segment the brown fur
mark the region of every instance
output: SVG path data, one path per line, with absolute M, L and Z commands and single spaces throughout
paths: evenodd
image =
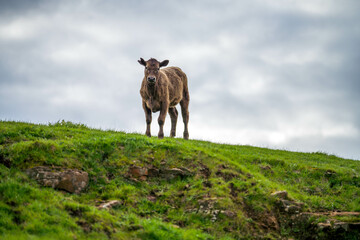
M 189 114 L 188 108 L 190 99 L 188 90 L 187 77 L 185 73 L 178 67 L 169 67 L 162 69 L 159 68 L 167 65 L 169 61 L 167 60 L 160 62 L 152 58 L 146 61 L 140 57 L 139 63 L 145 67 L 144 77 L 141 85 L 140 94 L 142 98 L 142 103 L 146 118 L 147 127 L 146 130 L 146 135 L 150 137 L 151 136 L 150 127 L 152 119 L 152 112 L 160 111 L 158 122 L 160 128 L 158 135 L 159 139 L 164 137 L 163 128 L 167 112 L 169 113 L 171 120 L 171 129 L 170 136 L 174 137 L 176 133 L 176 127 L 178 112 L 175 106 L 180 103 L 184 126 L 184 131 L 183 136 L 185 140 L 189 138 L 188 128 Z

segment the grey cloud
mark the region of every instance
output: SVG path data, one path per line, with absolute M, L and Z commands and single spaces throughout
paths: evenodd
M 62 119 L 86 123 L 92 126 L 142 132 L 145 124 L 138 92 L 144 69 L 136 62 L 139 57 L 147 58 L 170 59 L 170 64 L 179 66 L 188 74 L 191 97 L 190 133 L 192 137 L 210 140 L 309 151 L 326 151 L 344 156 L 360 159 L 360 153 L 355 146 L 360 144 L 359 70 L 357 66 L 360 54 L 358 44 L 360 36 L 359 28 L 356 24 L 360 19 L 357 13 L 360 5 L 357 1 L 344 1 L 340 4 L 336 1 L 266 1 L 193 1 L 189 2 L 161 1 L 120 1 L 21 1 L 1 2 L 0 31 L 0 118 L 41 122 L 55 121 Z M 181 135 L 183 125 L 179 124 L 178 135 Z M 156 121 L 153 122 L 153 132 L 157 130 Z
M 18 13 L 31 10 L 32 9 L 39 7 L 42 1 L 43 0 L 25 1 L 21 1 L 17 0 L 11 1 L 1 0 L 0 3 L 1 8 L 0 9 L 0 13 L 9 15 L 14 13 Z

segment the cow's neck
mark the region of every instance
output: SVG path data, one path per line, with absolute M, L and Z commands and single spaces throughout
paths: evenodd
M 147 86 L 148 90 L 148 94 L 152 97 L 155 97 L 156 89 L 156 84 L 148 84 Z

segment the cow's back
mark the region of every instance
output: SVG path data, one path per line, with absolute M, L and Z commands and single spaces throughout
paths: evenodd
M 186 78 L 186 76 L 184 72 L 178 67 L 166 67 L 168 68 L 164 68 L 160 70 L 168 77 L 171 82 L 172 83 L 176 84 L 176 83 L 175 79 L 176 81 L 179 77 L 182 83 L 183 82 Z

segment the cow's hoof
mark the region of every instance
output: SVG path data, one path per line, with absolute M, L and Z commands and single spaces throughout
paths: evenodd
M 164 134 L 162 133 L 163 134 L 158 134 L 158 137 L 159 139 L 163 139 L 164 138 Z
M 187 140 L 189 139 L 189 133 L 188 132 L 184 132 L 183 137 L 186 141 Z

